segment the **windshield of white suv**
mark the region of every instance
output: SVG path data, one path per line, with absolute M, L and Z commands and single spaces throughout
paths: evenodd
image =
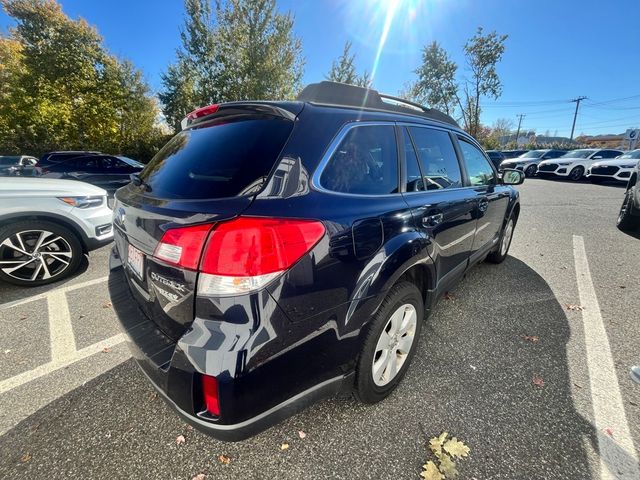
M 524 153 L 517 158 L 539 158 L 543 156 L 547 150 L 533 150 L 528 152 Z
M 593 150 L 575 150 L 568 152 L 560 158 L 586 158 L 594 152 Z
M 640 159 L 640 150 L 633 150 L 635 151 L 627 152 L 617 158 L 624 159 Z

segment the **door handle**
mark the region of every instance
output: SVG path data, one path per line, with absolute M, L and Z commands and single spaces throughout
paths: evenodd
M 488 199 L 483 197 L 484 198 L 480 198 L 479 204 L 478 207 L 479 211 L 483 213 L 487 211 L 489 204 L 489 203 Z
M 434 227 L 442 223 L 445 216 L 441 213 L 440 213 L 432 215 L 426 216 L 422 218 L 422 223 L 424 227 Z

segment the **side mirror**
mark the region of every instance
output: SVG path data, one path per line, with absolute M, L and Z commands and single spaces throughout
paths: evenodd
M 525 175 L 522 171 L 514 169 L 504 169 L 502 175 L 502 184 L 507 185 L 519 185 L 523 183 L 525 179 Z

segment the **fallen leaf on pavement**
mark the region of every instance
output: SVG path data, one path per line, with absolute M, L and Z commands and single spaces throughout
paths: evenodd
M 435 437 L 429 440 L 429 446 L 431 450 L 438 459 L 440 459 L 442 455 L 442 447 L 448 434 L 446 432 L 442 432 L 439 437 Z
M 605 430 L 606 434 L 612 437 L 613 435 L 613 430 L 609 427 L 608 426 Z
M 425 480 L 444 480 L 444 476 L 442 475 L 433 461 L 428 461 L 423 467 L 423 472 L 419 475 Z
M 105 347 L 102 349 L 102 353 L 109 353 L 110 351 L 110 347 Z
M 583 309 L 585 308 L 580 305 L 570 304 L 566 304 L 566 308 L 571 311 L 580 311 L 585 310 Z
M 20 320 L 26 320 L 27 318 L 27 316 L 25 315 L 21 315 L 20 318 Z
M 623 285 L 620 285 L 619 288 L 624 289 L 627 287 Z
M 112 304 L 111 302 L 107 302 L 107 303 L 102 305 L 102 308 L 111 308 Z
M 304 431 L 300 430 L 298 433 L 298 435 L 300 439 L 304 439 L 306 437 L 306 433 Z
M 280 449 L 283 450 L 287 450 L 289 448 L 289 444 L 287 443 L 283 443 L 282 445 L 281 443 Z
M 443 447 L 446 452 L 451 456 L 460 458 L 468 456 L 470 449 L 462 442 L 453 437 L 444 443 Z
M 447 291 L 446 293 L 445 291 L 444 298 L 446 300 L 454 300 L 455 297 L 453 293 Z
M 32 457 L 30 453 L 27 453 L 23 454 L 20 460 L 23 463 L 29 462 L 30 461 Z
M 544 387 L 545 383 L 542 377 L 537 374 L 534 374 L 532 381 L 532 384 L 536 386 L 541 388 Z
M 534 336 L 526 335 L 522 337 L 522 338 L 527 341 L 534 342 L 534 343 L 539 341 L 539 337 L 538 336 Z
M 206 475 L 204 473 L 200 473 L 196 475 L 191 479 L 194 480 L 204 480 L 206 479 Z
M 176 444 L 179 445 L 184 444 L 186 441 L 185 437 L 182 435 L 178 435 L 176 438 Z
M 231 461 L 231 458 L 225 454 L 222 454 L 217 457 L 217 458 L 219 462 L 225 465 L 229 465 Z
M 448 479 L 454 479 L 458 477 L 458 473 L 455 462 L 447 455 L 443 455 L 440 460 L 440 464 L 439 469 L 444 475 Z

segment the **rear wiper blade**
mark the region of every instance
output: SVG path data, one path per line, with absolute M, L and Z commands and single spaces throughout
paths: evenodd
M 131 173 L 130 176 L 131 182 L 136 186 L 141 186 L 143 187 L 145 191 L 152 191 L 151 186 L 144 182 L 138 173 Z

